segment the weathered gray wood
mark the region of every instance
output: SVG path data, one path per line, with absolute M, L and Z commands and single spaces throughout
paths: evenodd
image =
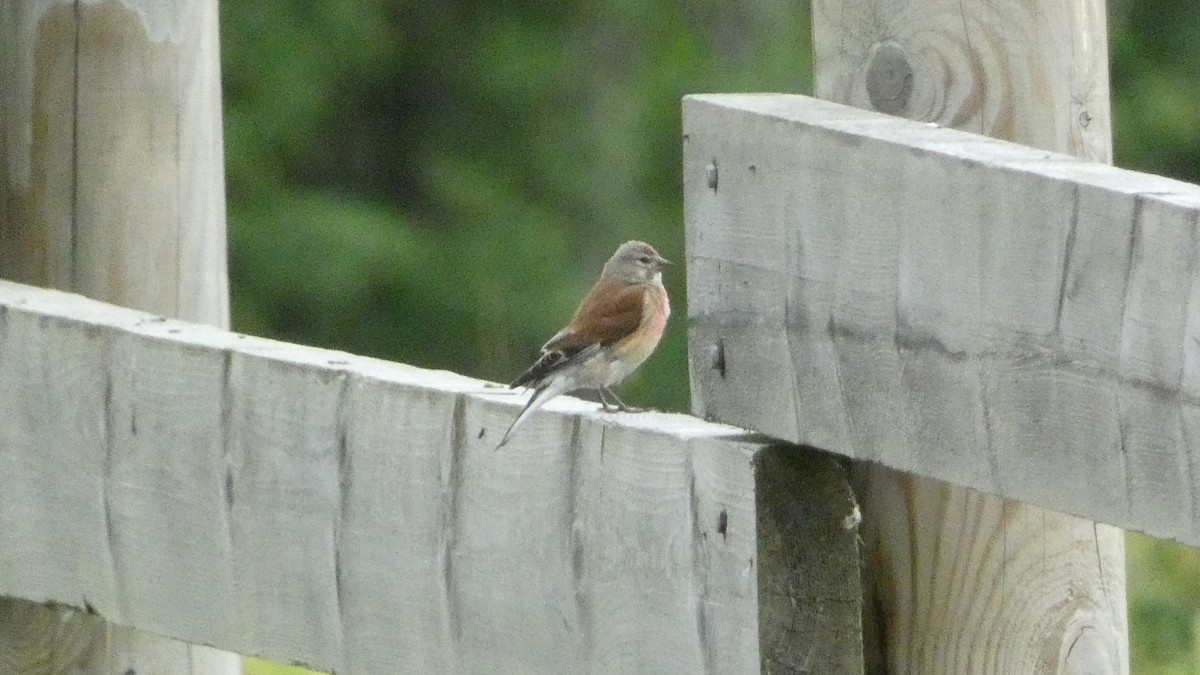
M 10 0 L 0 4 L 0 55 L 7 66 L 0 75 L 0 244 L 0 269 L 7 279 L 76 291 L 88 296 L 165 315 L 226 325 L 228 310 L 217 0 L 111 0 L 105 3 L 68 0 Z
M 456 669 L 456 633 L 451 624 L 447 568 L 450 541 L 447 526 L 453 513 L 454 460 L 455 428 L 461 407 L 460 398 L 443 394 L 447 379 L 428 375 L 428 386 L 398 384 L 399 377 L 385 369 L 381 374 L 352 379 L 347 391 L 345 448 L 342 463 L 342 505 L 339 556 L 339 603 L 361 609 L 344 617 L 346 666 L 349 672 L 446 673 Z M 419 370 L 398 373 L 411 381 Z M 402 536 L 407 545 L 398 547 L 393 543 Z M 399 441 L 404 445 L 403 453 L 393 450 Z
M 227 510 L 227 453 L 220 425 L 224 416 L 225 361 L 217 354 L 197 349 L 179 350 L 169 343 L 143 341 L 135 333 L 94 338 L 99 345 L 92 364 L 99 369 L 95 382 L 107 389 L 103 419 L 107 427 L 103 490 L 107 522 L 126 524 L 109 532 L 115 587 L 114 592 L 126 599 L 122 608 L 133 625 L 150 625 L 159 633 L 204 636 L 195 642 L 211 642 L 216 635 L 211 623 L 235 604 L 234 573 L 228 560 L 216 561 L 193 555 L 198 540 L 209 546 L 230 549 L 231 534 Z M 168 612 L 171 602 L 190 608 L 189 612 Z M 173 461 L 164 465 L 161 454 L 167 448 Z M 158 616 L 170 619 L 166 624 L 147 623 Z M 155 585 L 144 584 L 143 578 L 155 578 Z M 63 452 L 77 452 L 77 446 L 70 445 Z
M 189 320 L 228 326 L 217 0 L 112 0 L 104 3 L 69 0 L 7 0 L 0 9 L 0 145 L 0 275 L 33 284 L 75 290 L 95 298 Z M 240 672 L 239 657 L 126 630 L 108 630 L 102 622 L 78 616 L 62 608 L 41 608 L 51 616 L 36 623 L 56 627 L 46 637 L 73 632 L 62 627 L 72 622 L 79 629 L 72 638 L 91 630 L 97 649 L 73 650 L 65 643 L 61 659 L 46 643 L 26 660 L 54 673 L 67 668 L 63 659 L 88 658 L 70 667 L 123 673 L 130 669 L 212 675 Z M 180 508 L 165 496 L 125 496 L 136 503 L 155 501 L 174 508 L 157 514 L 158 531 L 124 550 L 127 556 L 155 558 L 161 566 L 193 568 L 198 560 L 136 550 L 140 546 L 172 545 L 172 517 Z M 203 623 L 203 609 L 231 592 L 202 585 L 197 612 L 186 620 Z M 141 458 L 133 447 L 102 480 L 115 479 Z M 199 487 L 161 477 L 162 488 L 192 493 Z M 46 482 L 62 472 L 61 466 L 47 466 Z M 101 382 L 85 378 L 81 389 L 87 393 Z M 215 581 L 198 568 L 196 582 Z M 4 621 L 0 631 L 25 630 Z M 95 490 L 83 490 L 75 499 L 96 495 Z M 111 564 L 100 560 L 79 563 L 83 566 Z M 24 616 L 38 609 L 13 609 Z
M 1128 671 L 1122 532 L 1059 512 L 897 472 L 875 464 L 859 463 L 851 469 L 862 490 L 864 529 L 873 599 L 866 603 L 877 616 L 867 622 L 886 633 L 871 652 L 895 672 L 1119 672 Z M 815 97 L 938 124 L 1105 163 L 1111 158 L 1108 62 L 1104 0 L 930 0 L 915 4 L 865 0 L 817 0 L 813 4 Z M 1042 449 L 1043 433 L 1026 438 L 1024 457 L 1051 458 L 1049 475 L 1072 470 L 1083 482 L 1107 480 Z M 1059 384 L 1035 375 L 1020 384 L 1043 397 L 1057 395 Z M 981 572 L 954 584 L 937 583 L 966 564 Z M 991 416 L 1022 420 L 1031 416 L 1016 400 L 1016 404 Z M 951 394 L 939 402 L 948 417 L 968 411 Z M 1087 403 L 1070 422 L 1076 428 L 1097 423 Z M 1029 570 L 1024 584 L 1002 584 L 1012 568 Z M 924 447 L 953 452 L 933 436 Z M 946 375 L 932 363 L 921 374 Z M 1085 238 L 1087 219 L 1075 232 Z M 1074 432 L 1064 426 L 1049 434 Z
M 861 515 L 850 486 L 848 473 L 833 457 L 810 448 L 779 446 L 760 453 L 758 460 L 759 597 L 763 673 L 862 673 L 864 669 L 862 609 L 863 593 L 858 555 L 858 526 Z M 809 608 L 805 613 L 797 613 L 797 607 Z
M 695 356 L 691 363 L 695 399 L 703 415 L 850 456 L 1164 537 L 1200 545 L 1195 468 L 1198 451 L 1185 431 L 1198 410 L 1193 364 L 1200 355 L 1200 323 L 1192 317 L 1199 187 L 803 97 L 729 95 L 685 99 L 685 180 L 692 354 L 707 354 L 721 345 L 723 369 Z M 709 166 L 718 166 L 717 189 L 709 187 Z M 1084 479 L 1067 469 L 1085 468 Z
M 784 579 L 798 569 L 794 548 L 759 552 L 756 457 L 767 445 L 739 430 L 676 414 L 599 414 L 596 405 L 567 397 L 554 401 L 500 452 L 494 447 L 524 398 L 480 381 L 322 350 L 268 341 L 164 319 L 54 291 L 0 281 L 0 468 L 6 476 L 0 510 L 0 595 L 90 608 L 107 621 L 224 649 L 346 673 L 581 672 L 751 672 L 760 665 L 759 629 L 780 636 L 792 622 L 820 626 L 824 605 L 800 606 L 791 614 L 758 614 L 759 579 Z M 842 499 L 812 505 L 793 499 L 791 508 L 841 520 L 850 506 Z M 854 532 L 846 531 L 835 550 L 854 560 Z M 767 652 L 785 659 L 787 645 L 772 644 Z
M 1111 140 L 1106 13 L 1104 0 L 925 0 L 919 3 L 898 3 L 881 0 L 817 0 L 813 1 L 814 90 L 817 97 L 862 108 L 943 125 L 1107 163 L 1111 161 Z

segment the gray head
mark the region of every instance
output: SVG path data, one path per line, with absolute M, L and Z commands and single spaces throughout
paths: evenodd
M 602 278 L 633 283 L 650 283 L 661 279 L 661 272 L 670 262 L 658 254 L 654 248 L 644 242 L 630 241 L 621 245 L 604 266 Z

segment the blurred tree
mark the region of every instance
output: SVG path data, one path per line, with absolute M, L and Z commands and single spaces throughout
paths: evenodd
M 1123 167 L 1169 176 L 1200 184 L 1200 42 L 1196 38 L 1200 25 L 1200 3 L 1169 0 L 1117 0 L 1110 3 L 1112 86 L 1114 109 L 1114 139 L 1116 164 Z

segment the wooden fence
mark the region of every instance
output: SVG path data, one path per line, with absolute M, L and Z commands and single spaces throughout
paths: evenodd
M 0 167 L 0 276 L 27 284 L 75 291 L 96 299 L 189 321 L 229 327 L 217 0 L 110 0 L 103 2 L 68 0 L 11 0 L 0 3 Z M 173 642 L 66 611 L 36 610 L 0 599 L 0 672 L 160 672 L 175 675 L 234 675 L 240 671 L 240 657 L 199 646 Z
M 852 468 L 864 513 L 868 667 L 874 671 L 937 673 L 1122 672 L 1127 669 L 1124 545 L 1122 531 L 1107 525 L 910 474 L 899 473 L 872 462 L 858 462 Z M 919 3 L 819 0 L 813 2 L 814 93 L 818 97 L 1106 163 L 1112 159 L 1105 0 L 1022 0 L 1000 3 L 983 0 L 930 0 Z M 830 193 L 819 211 L 827 217 L 844 208 L 847 228 L 866 233 L 881 202 L 873 194 L 846 191 Z M 908 211 L 910 232 L 949 214 Z M 1037 453 L 1042 437 L 1030 436 L 999 452 Z M 1004 236 L 1010 223 L 1000 220 L 976 231 L 988 238 Z M 839 267 L 845 252 L 826 248 L 832 257 L 816 264 L 824 270 Z M 892 384 L 849 380 L 850 387 L 888 392 Z M 937 193 L 911 195 L 911 199 L 937 203 Z M 851 259 L 862 265 L 865 251 L 859 243 Z M 887 270 L 864 268 L 862 273 L 887 276 Z M 955 215 L 969 221 L 976 212 L 969 210 Z M 943 190 L 946 186 L 927 183 L 920 186 Z M 925 261 L 944 253 L 930 250 Z
M 820 659 L 859 660 L 856 532 L 844 522 L 856 507 L 840 466 L 830 456 L 803 456 L 734 428 L 671 414 L 597 414 L 597 405 L 563 397 L 534 419 L 500 452 L 494 447 L 521 403 L 512 393 L 466 377 L 239 335 L 129 310 L 50 290 L 0 282 L 0 468 L 7 487 L 0 495 L 0 595 L 76 607 L 117 623 L 192 642 L 337 672 L 401 673 L 470 672 L 751 672 L 764 663 Z M 840 486 L 798 492 L 805 484 Z
M 53 291 L 4 282 L 0 284 L 0 460 L 4 472 L 1 594 L 92 610 L 109 620 L 185 640 L 341 672 L 624 671 L 747 672 L 758 664 L 851 664 L 862 656 L 855 625 L 859 609 L 853 496 L 836 462 L 682 415 L 600 415 L 593 405 L 565 398 L 499 453 L 492 448 L 520 402 L 511 393 L 467 378 L 186 324 Z M 688 100 L 689 180 L 730 198 L 691 202 L 692 351 L 720 357 L 694 379 L 726 417 L 755 414 L 748 422 L 773 434 L 951 482 L 1196 544 L 1195 449 L 1186 441 L 1196 403 L 1185 365 L 1198 348 L 1189 317 L 1200 188 L 802 97 L 712 96 Z M 862 229 L 820 212 L 816 196 L 857 186 L 881 205 Z M 798 227 L 770 232 L 724 226 L 698 213 L 775 224 L 802 213 Z M 743 411 L 734 393 L 749 386 L 776 407 Z M 914 219 L 937 209 L 915 196 L 927 193 L 951 214 L 972 208 L 973 218 Z M 1050 448 L 1042 455 L 1011 454 L 1035 435 Z M 986 237 L 988 217 L 1005 218 L 1012 233 Z M 745 279 L 721 295 L 701 291 L 739 274 Z M 708 187 L 713 156 L 720 168 L 716 191 Z M 780 214 L 748 219 L 753 209 L 780 209 Z
M 20 621 L 43 603 L 178 640 L 340 672 L 773 672 L 1127 672 L 1124 578 L 1119 532 L 1094 520 L 1200 545 L 1197 268 L 1200 187 L 1077 160 L 1054 149 L 1105 162 L 1109 154 L 1103 3 L 1029 0 L 999 6 L 978 0 L 924 2 L 921 11 L 865 0 L 814 2 L 818 94 L 1030 143 L 1041 150 L 799 96 L 694 96 L 685 100 L 683 130 L 691 377 L 696 415 L 769 434 L 764 436 L 682 415 L 608 415 L 569 397 L 549 405 L 500 453 L 493 448 L 522 399 L 476 379 L 227 333 L 217 114 L 214 1 L 78 3 L 17 1 L 0 8 L 1 51 L 20 67 L 2 76 L 0 271 L 34 286 L 0 281 L 0 590 L 0 667 L 19 649 L 55 640 L 54 624 L 23 645 Z M 169 319 L 39 287 L 53 286 L 218 327 Z M 96 67 L 125 33 L 122 72 Z M 113 101 L 147 99 L 135 116 Z M 910 472 L 910 478 L 878 477 L 878 466 Z

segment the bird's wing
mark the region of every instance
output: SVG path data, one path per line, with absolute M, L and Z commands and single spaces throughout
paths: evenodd
M 539 387 L 546 377 L 573 363 L 586 359 L 600 350 L 601 346 L 597 343 L 586 344 L 582 343 L 574 343 L 562 348 L 552 348 L 545 350 L 534 364 L 511 383 L 509 387 L 530 386 Z
M 568 326 L 546 345 L 560 348 L 578 342 L 608 345 L 629 337 L 642 325 L 645 309 L 645 295 L 648 289 L 642 285 L 633 285 L 601 279 L 584 298 Z
M 537 386 L 549 375 L 571 364 L 587 358 L 603 347 L 628 337 L 641 326 L 644 312 L 646 287 L 639 285 L 628 285 L 601 279 L 591 290 L 581 303 L 570 323 L 542 346 L 542 354 L 537 362 L 510 384 L 511 388 L 526 385 Z
M 567 366 L 589 357 L 601 348 L 630 336 L 641 326 L 644 312 L 646 287 L 616 283 L 602 279 L 591 290 L 581 303 L 570 323 L 542 346 L 542 353 L 537 362 L 512 382 L 511 387 L 528 385 L 537 386 L 549 375 Z

